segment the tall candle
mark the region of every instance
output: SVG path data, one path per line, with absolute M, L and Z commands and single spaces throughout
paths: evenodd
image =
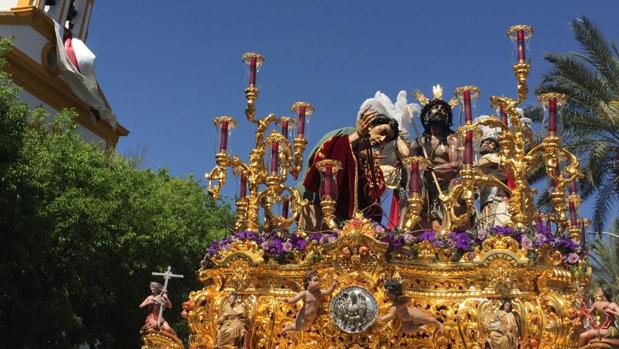
M 303 138 L 304 136 L 305 119 L 306 115 L 306 106 L 302 104 L 299 108 L 298 121 L 298 130 L 297 134 L 299 138 Z
M 281 132 L 284 137 L 288 138 L 288 121 L 285 120 L 281 122 Z
M 524 30 L 518 30 L 517 33 L 517 41 L 518 61 L 520 63 L 524 63 L 526 58 L 525 49 L 525 34 Z
M 324 173 L 324 194 L 329 197 L 333 199 L 334 189 L 334 183 L 332 166 L 325 166 Z
M 508 124 L 508 116 L 506 111 L 505 111 L 503 106 L 500 107 L 500 112 L 501 120 L 507 128 Z
M 281 214 L 283 218 L 288 218 L 289 204 L 289 200 L 288 198 L 284 198 L 283 200 L 282 207 L 282 214 Z
M 465 165 L 472 165 L 473 161 L 473 144 L 472 146 L 473 135 L 472 131 L 467 131 L 465 139 L 464 162 Z M 472 120 L 471 91 L 467 90 L 463 92 L 464 107 L 465 113 L 465 118 L 466 124 L 471 124 Z
M 556 133 L 557 129 L 557 99 L 555 98 L 550 98 L 548 101 L 548 127 L 549 133 L 554 135 Z
M 275 141 L 273 141 L 271 145 L 271 172 L 273 176 L 277 176 L 278 174 L 279 160 L 279 143 Z
M 219 151 L 224 153 L 227 149 L 228 131 L 228 121 L 223 121 L 221 122 L 220 135 L 220 147 Z
M 469 90 L 465 90 L 463 93 L 464 106 L 465 112 L 465 120 L 467 124 L 471 123 L 472 121 L 472 114 L 471 97 L 471 93 Z
M 250 73 L 249 82 L 250 86 L 255 86 L 256 82 L 257 61 L 257 57 L 251 57 L 250 60 Z
M 240 198 L 244 198 L 246 196 L 247 186 L 247 178 L 245 173 L 243 173 L 241 174 L 240 187 Z
M 571 226 L 577 226 L 577 216 L 575 204 L 573 201 L 570 201 L 569 204 L 569 208 L 570 222 Z
M 421 192 L 420 185 L 420 177 L 419 162 L 417 161 L 412 161 L 411 166 L 411 174 L 410 185 L 410 189 L 412 193 L 419 193 Z

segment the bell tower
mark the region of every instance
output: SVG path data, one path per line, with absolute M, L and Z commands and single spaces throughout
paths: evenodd
M 52 115 L 64 108 L 72 108 L 77 111 L 78 132 L 85 140 L 100 144 L 103 148 L 114 148 L 120 137 L 128 135 L 128 131 L 119 123 L 96 78 L 94 69 L 95 53 L 90 50 L 86 43 L 94 0 L 0 0 L 0 37 L 13 37 L 13 47 L 6 58 L 8 62 L 6 69 L 11 75 L 14 82 L 22 88 L 20 97 L 22 101 L 34 107 L 41 107 Z

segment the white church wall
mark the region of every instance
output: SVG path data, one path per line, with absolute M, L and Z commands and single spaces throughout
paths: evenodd
M 48 114 L 47 120 L 50 121 L 55 117 L 58 112 L 57 110 L 41 100 L 35 96 L 24 90 L 21 90 L 19 94 L 21 101 L 27 104 L 33 108 L 40 107 L 44 109 Z M 97 144 L 103 149 L 105 148 L 107 143 L 105 139 L 99 136 L 83 126 L 78 124 L 76 132 L 84 141 Z
M 14 46 L 38 63 L 41 64 L 41 56 L 42 48 L 50 41 L 32 27 L 23 25 L 15 25 L 8 24 L 0 26 L 0 36 L 6 37 L 10 36 L 14 36 Z
M 16 7 L 17 7 L 18 1 L 19 0 L 0 0 L 0 11 L 10 11 L 11 8 Z

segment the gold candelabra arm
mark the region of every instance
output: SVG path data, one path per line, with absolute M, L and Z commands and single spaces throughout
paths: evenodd
M 517 87 L 518 101 L 521 102 L 525 100 L 528 93 L 527 79 L 529 74 L 530 69 L 530 65 L 526 63 L 518 63 L 513 66 L 515 76 L 517 80 Z
M 259 91 L 256 87 L 252 85 L 245 89 L 245 94 L 247 102 L 246 109 L 245 107 L 245 112 L 247 120 L 253 123 L 255 120 L 256 110 L 255 103 L 259 95 Z
M 305 150 L 308 143 L 305 139 L 300 137 L 296 137 L 293 141 L 293 162 L 290 171 L 294 178 L 297 179 L 302 170 L 303 162 L 303 154 Z
M 407 203 L 407 207 L 406 216 L 404 224 L 404 229 L 408 231 L 413 230 L 422 219 L 421 214 L 422 209 L 423 205 L 423 200 L 420 193 L 412 193 L 411 197 L 408 198 Z
M 230 158 L 228 154 L 223 152 L 216 153 L 216 166 L 208 173 L 204 175 L 208 180 L 208 186 L 207 190 L 210 196 L 212 196 L 215 200 L 219 199 L 221 189 L 226 182 L 227 178 L 227 168 Z
M 299 192 L 295 188 L 291 187 L 285 187 L 284 190 L 289 193 L 291 200 L 291 207 L 290 207 L 292 215 L 291 220 L 296 221 L 299 219 L 302 209 L 309 205 L 309 201 L 303 198 Z
M 257 124 L 256 135 L 256 139 L 255 146 L 256 148 L 261 147 L 264 145 L 265 134 L 268 128 L 271 123 L 277 122 L 277 118 L 275 114 L 272 113 L 259 120 L 253 122 Z

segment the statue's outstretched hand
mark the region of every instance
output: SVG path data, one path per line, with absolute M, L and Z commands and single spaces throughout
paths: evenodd
M 370 109 L 368 105 L 362 113 L 358 121 L 357 120 L 356 131 L 360 137 L 364 137 L 369 134 L 370 126 L 371 124 L 378 115 L 376 111 Z

